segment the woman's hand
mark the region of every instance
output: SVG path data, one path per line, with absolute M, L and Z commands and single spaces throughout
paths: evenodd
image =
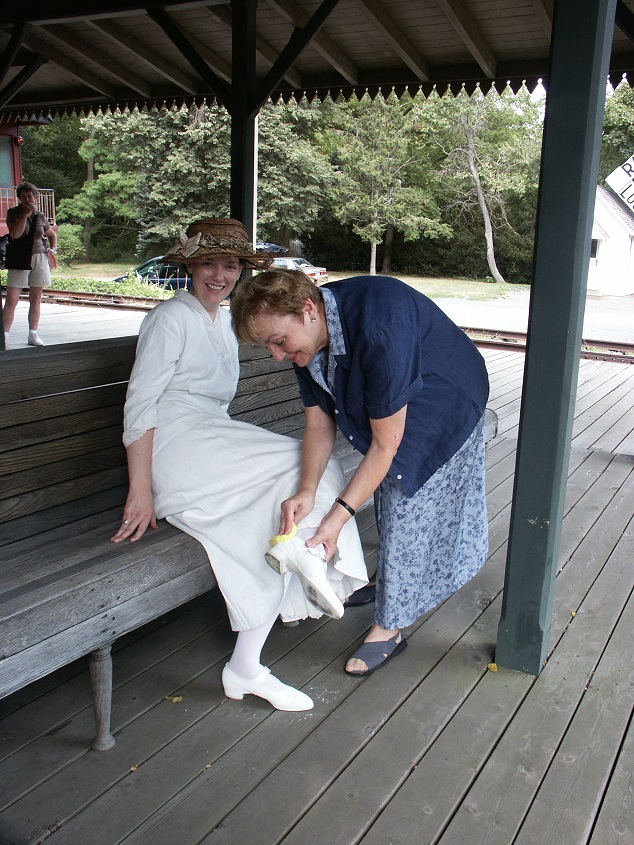
M 314 509 L 315 498 L 315 494 L 308 490 L 299 490 L 292 496 L 282 502 L 281 507 L 280 529 L 279 533 L 283 535 L 290 533 L 293 523 L 297 524 Z
M 322 544 L 326 555 L 326 560 L 329 561 L 335 552 L 337 547 L 339 535 L 346 520 L 341 518 L 334 510 L 334 507 L 323 519 L 315 535 L 306 541 L 306 546 L 310 548 Z
M 109 539 L 115 543 L 129 539 L 131 543 L 139 540 L 143 535 L 148 527 L 157 528 L 157 524 L 152 494 L 149 490 L 141 494 L 136 494 L 130 491 L 127 498 L 123 513 L 122 523 L 116 534 Z

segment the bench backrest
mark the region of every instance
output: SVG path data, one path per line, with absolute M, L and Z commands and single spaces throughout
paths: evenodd
M 6 545 L 123 504 L 127 493 L 127 471 L 122 436 L 123 405 L 136 347 L 136 336 L 9 351 L 0 356 L 0 545 Z M 299 434 L 303 426 L 303 413 L 296 380 L 290 364 L 276 364 L 265 350 L 254 347 L 241 348 L 241 375 L 238 391 L 230 409 L 232 416 L 282 433 Z

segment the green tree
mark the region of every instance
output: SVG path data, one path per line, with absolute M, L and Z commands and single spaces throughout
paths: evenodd
M 605 107 L 599 176 L 602 180 L 634 154 L 634 92 L 627 82 L 622 82 L 613 92 L 608 94 Z
M 469 96 L 463 91 L 456 97 L 448 93 L 443 97 L 434 96 L 427 100 L 416 98 L 420 133 L 441 151 L 443 160 L 439 163 L 438 178 L 443 185 L 445 210 L 456 224 L 461 220 L 470 222 L 479 217 L 483 226 L 487 262 L 491 276 L 497 283 L 506 281 L 497 267 L 495 251 L 495 231 L 502 227 L 513 229 L 507 209 L 510 202 L 532 192 L 538 181 L 542 123 L 539 103 L 532 99 L 528 91 L 524 89 L 514 96 L 510 90 L 499 96 L 494 89 L 485 96 L 479 90 Z
M 75 195 L 81 188 L 85 175 L 85 165 L 78 151 L 83 139 L 80 120 L 75 117 L 57 117 L 51 123 L 39 126 L 25 126 L 20 130 L 25 142 L 21 148 L 22 168 L 25 180 L 33 183 L 42 188 L 52 188 L 55 192 L 56 202 Z
M 287 105 L 266 104 L 259 116 L 258 177 L 258 237 L 288 245 L 291 237 L 312 231 L 327 201 L 335 176 L 326 156 L 312 140 L 323 125 L 325 117 L 320 105 L 315 107 L 305 102 L 300 104 L 292 102 Z
M 328 155 L 337 177 L 331 192 L 331 210 L 339 222 L 352 224 L 353 229 L 370 247 L 370 273 L 375 275 L 377 246 L 397 228 L 407 240 L 414 240 L 424 234 L 428 237 L 450 236 L 451 229 L 440 220 L 440 211 L 426 177 L 428 171 L 427 162 L 414 136 L 412 104 L 408 99 L 400 101 L 393 95 L 386 100 L 379 98 L 372 101 L 366 96 L 362 100 L 334 106 L 328 112 L 329 125 L 316 140 Z
M 81 156 L 92 165 L 92 174 L 75 196 L 61 204 L 60 216 L 86 225 L 89 220 L 91 233 L 113 251 L 131 232 L 135 237 L 137 254 L 141 256 L 161 250 L 169 244 L 177 230 L 201 215 L 227 216 L 229 212 L 230 178 L 230 121 L 225 111 L 219 105 L 90 117 L 81 122 L 85 138 L 80 149 Z M 310 230 L 319 211 L 332 175 L 322 155 L 309 143 L 308 132 L 316 118 L 294 103 L 289 106 L 265 106 L 259 119 L 259 235 L 268 238 L 289 238 L 289 234 Z

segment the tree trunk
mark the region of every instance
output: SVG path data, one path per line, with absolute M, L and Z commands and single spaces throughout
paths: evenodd
M 390 275 L 391 271 L 391 259 L 394 231 L 394 224 L 388 224 L 386 229 L 384 241 L 384 253 L 381 273 L 384 275 Z
M 371 243 L 370 264 L 370 275 L 376 275 L 376 264 L 377 244 L 373 242 Z
M 93 224 L 93 216 L 85 218 L 83 232 L 84 260 L 90 261 L 91 241 L 91 232 Z M 90 157 L 87 162 L 87 170 L 86 181 L 94 181 L 94 157 Z
M 478 203 L 484 221 L 486 248 L 487 262 L 493 278 L 496 283 L 506 283 L 504 278 L 497 267 L 494 250 L 493 233 L 490 215 L 476 163 L 474 133 L 465 118 L 461 121 L 467 142 L 467 154 L 469 170 L 474 181 Z

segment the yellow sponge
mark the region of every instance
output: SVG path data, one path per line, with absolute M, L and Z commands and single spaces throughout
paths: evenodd
M 297 525 L 293 523 L 291 530 L 288 534 L 280 535 L 276 535 L 269 540 L 269 546 L 272 547 L 276 545 L 287 541 L 291 539 L 296 535 L 297 531 Z

